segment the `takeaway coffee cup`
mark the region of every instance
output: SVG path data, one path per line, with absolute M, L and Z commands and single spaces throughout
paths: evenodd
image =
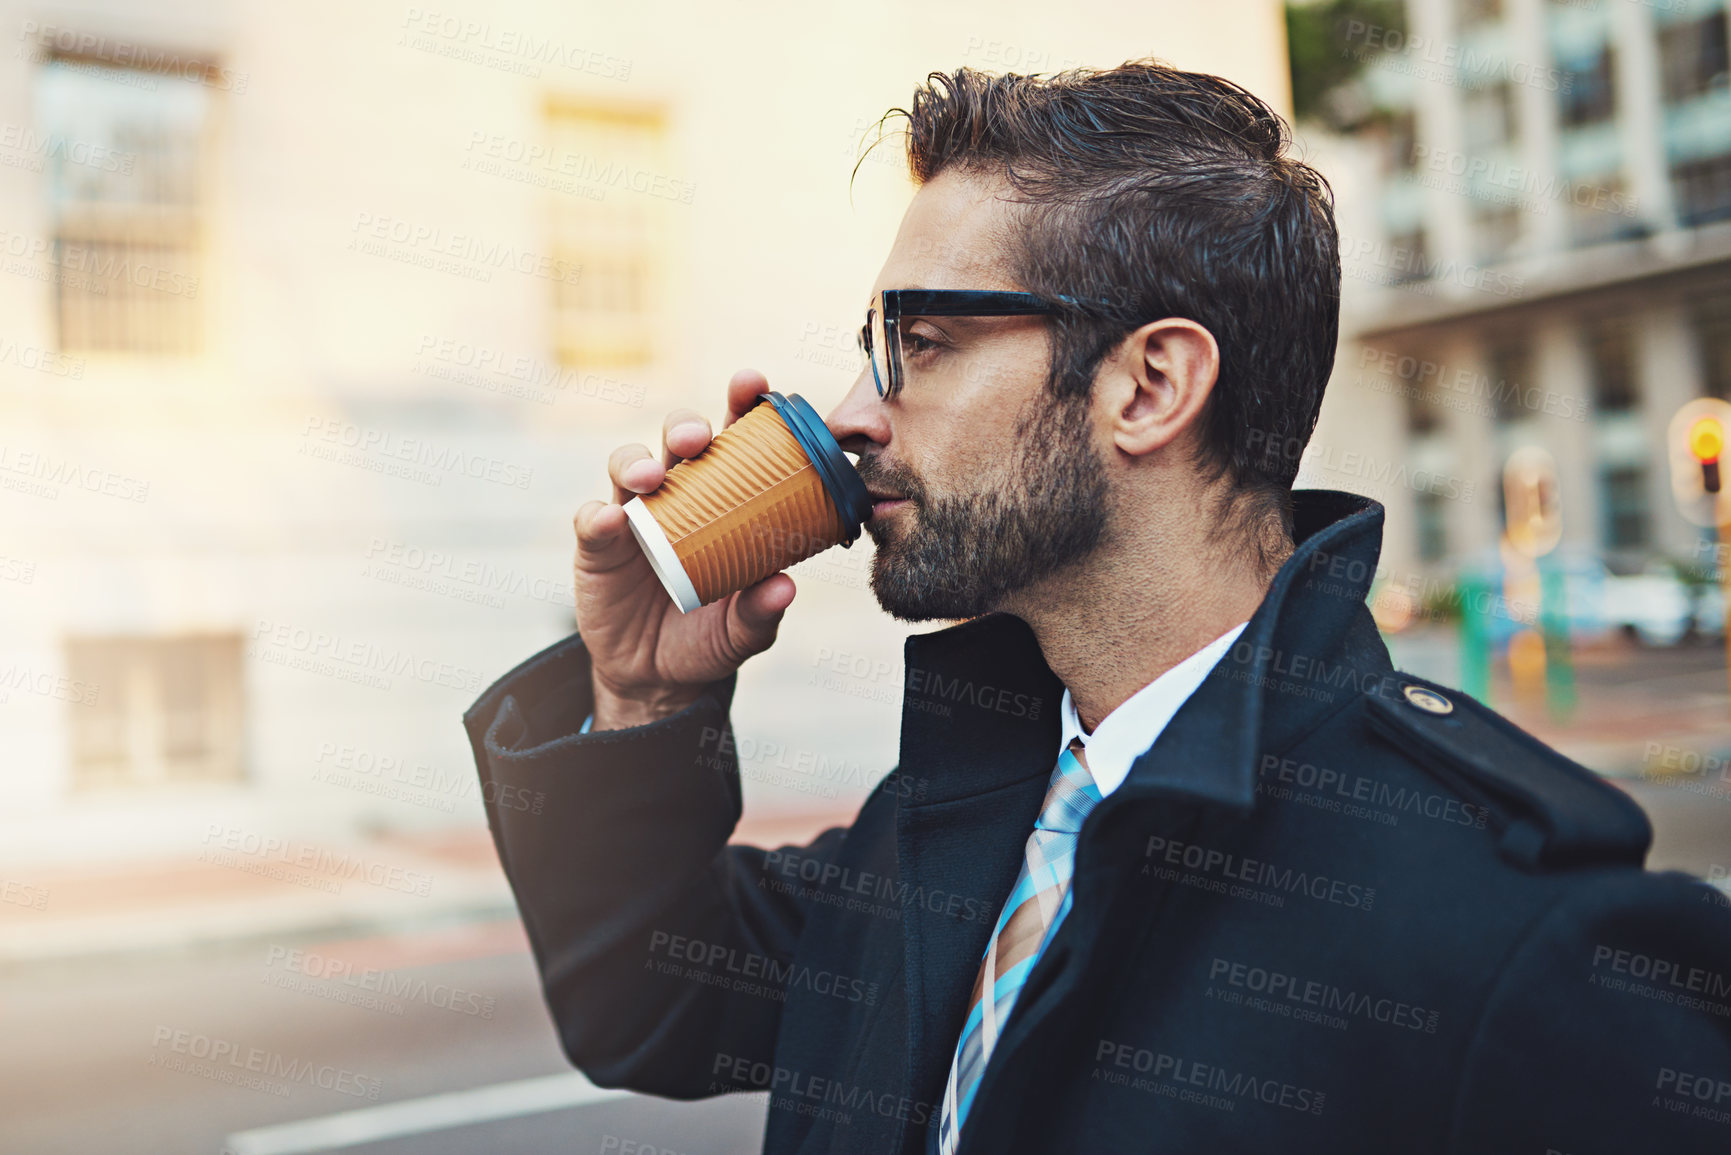
M 657 491 L 632 498 L 624 507 L 632 532 L 664 587 L 682 612 L 688 612 L 744 588 L 837 544 L 851 548 L 872 508 L 867 487 L 815 411 L 799 394 L 786 396 L 774 391 L 759 395 L 759 402 L 717 436 L 697 455 L 673 466 Z

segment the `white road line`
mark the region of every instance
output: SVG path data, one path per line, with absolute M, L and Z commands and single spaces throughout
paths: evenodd
M 224 1140 L 223 1155 L 301 1155 L 498 1119 L 529 1115 L 630 1096 L 632 1091 L 598 1088 L 579 1072 L 570 1072 L 391 1103 L 285 1124 L 264 1127 L 230 1135 Z

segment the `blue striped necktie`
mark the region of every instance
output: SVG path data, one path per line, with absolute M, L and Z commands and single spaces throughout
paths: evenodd
M 971 994 L 969 1011 L 954 1056 L 940 1116 L 939 1147 L 941 1155 L 952 1155 L 991 1053 L 1029 972 L 1071 904 L 1070 884 L 1078 835 L 1087 815 L 1102 797 L 1087 767 L 1079 735 L 1060 756 L 1036 825 L 1026 842 L 1021 870 L 991 937 Z

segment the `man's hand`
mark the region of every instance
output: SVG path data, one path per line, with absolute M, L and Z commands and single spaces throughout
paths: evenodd
M 669 412 L 663 425 L 663 451 L 659 462 L 642 443 L 622 446 L 612 452 L 607 465 L 613 488 L 613 502 L 591 501 L 579 509 L 574 520 L 577 539 L 574 582 L 577 627 L 592 661 L 595 709 L 592 732 L 641 725 L 673 714 L 697 699 L 706 685 L 735 671 L 747 658 L 773 645 L 782 616 L 796 594 L 793 578 L 782 572 L 685 615 L 674 605 L 630 531 L 623 505 L 635 495 L 656 491 L 673 465 L 700 452 L 714 437 L 709 421 L 693 409 Z M 769 383 L 755 370 L 740 370 L 728 382 L 725 429 L 751 408 Z

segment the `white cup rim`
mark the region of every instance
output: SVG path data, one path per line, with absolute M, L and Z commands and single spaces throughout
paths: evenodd
M 632 532 L 660 581 L 682 613 L 691 612 L 702 605 L 692 582 L 665 533 L 639 495 L 623 505 Z

